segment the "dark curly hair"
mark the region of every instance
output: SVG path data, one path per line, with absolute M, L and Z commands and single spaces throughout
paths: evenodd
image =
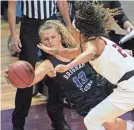
M 112 14 L 110 11 L 110 9 L 104 9 L 102 5 L 94 5 L 96 4 L 89 2 L 91 1 L 78 1 L 80 2 L 76 2 L 75 5 L 78 10 L 76 13 L 75 20 L 75 24 L 76 28 L 80 30 L 80 34 L 81 33 L 85 36 L 90 37 L 94 36 L 95 37 L 103 36 L 107 37 L 107 28 L 105 28 L 106 23 L 107 23 L 111 26 L 113 23 L 111 22 L 110 24 L 110 18 Z M 114 13 L 117 14 L 116 9 L 112 12 L 116 12 Z

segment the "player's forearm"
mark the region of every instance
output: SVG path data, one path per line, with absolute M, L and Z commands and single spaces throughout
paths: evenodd
M 60 12 L 65 22 L 68 27 L 71 26 L 72 26 L 69 14 L 69 9 L 67 0 L 61 1 L 59 0 L 58 2 L 57 0 L 57 4 Z
M 86 63 L 90 60 L 93 59 L 94 55 L 91 53 L 83 53 L 80 55 L 70 63 L 66 66 L 68 66 L 68 69 L 72 69 L 71 68 L 76 66 L 80 64 Z
M 36 66 L 35 73 L 35 77 L 33 83 L 32 82 L 31 86 L 37 83 L 43 79 L 48 73 L 49 72 L 49 68 L 47 67 L 50 67 L 49 61 L 46 60 L 44 61 L 37 67 Z
M 11 1 L 9 0 L 8 3 L 8 19 L 10 30 L 12 36 L 16 35 L 16 1 Z
M 57 55 L 59 55 L 65 58 L 69 59 L 73 59 L 77 57 L 81 52 L 81 49 L 79 48 L 74 48 L 72 49 L 66 48 L 62 49 L 60 49 L 57 51 Z
M 39 82 L 47 75 L 48 71 L 48 69 L 46 68 L 41 69 L 37 68 L 36 70 L 35 68 L 35 77 L 33 83 L 29 86 L 31 86 Z

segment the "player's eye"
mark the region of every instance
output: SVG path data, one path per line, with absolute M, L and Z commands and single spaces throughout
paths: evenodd
M 44 38 L 44 41 L 48 41 L 47 37 L 45 40 Z
M 52 36 L 52 40 L 53 39 L 57 36 Z

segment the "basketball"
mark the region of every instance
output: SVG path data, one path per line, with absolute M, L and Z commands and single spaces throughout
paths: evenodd
M 11 84 L 16 87 L 19 88 L 25 88 L 29 86 L 33 81 L 35 76 L 34 69 L 31 64 L 25 61 L 17 61 L 15 62 L 10 65 L 9 64 L 8 71 L 8 76 Z

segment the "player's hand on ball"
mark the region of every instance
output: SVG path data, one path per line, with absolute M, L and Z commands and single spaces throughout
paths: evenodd
M 7 83 L 10 84 L 9 78 L 8 75 L 8 70 L 7 68 L 4 72 L 4 77 Z
M 55 68 L 55 70 L 58 72 L 62 72 L 60 73 L 67 71 L 68 69 L 67 65 L 64 65 L 60 64 L 62 65 L 57 65 Z

